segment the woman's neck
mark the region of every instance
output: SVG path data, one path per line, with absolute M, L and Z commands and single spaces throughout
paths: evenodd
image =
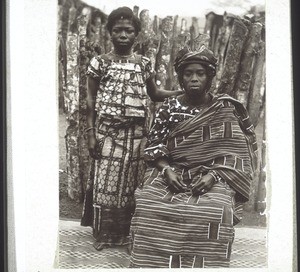
M 203 96 L 191 97 L 186 94 L 182 95 L 184 96 L 184 103 L 185 101 L 188 105 L 196 107 L 199 107 L 207 105 L 211 100 L 212 98 L 210 94 L 209 93 L 205 93 Z
M 132 49 L 126 50 L 127 51 L 123 50 L 114 49 L 111 51 L 113 52 L 111 53 L 117 57 L 122 58 L 127 58 L 131 57 L 133 53 Z

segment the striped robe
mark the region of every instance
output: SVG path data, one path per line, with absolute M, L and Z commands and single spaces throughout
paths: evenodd
M 238 101 L 226 95 L 212 96 L 212 101 L 206 108 L 198 109 L 187 106 L 182 103 L 180 97 L 167 99 L 157 113 L 149 138 L 148 146 L 145 150 L 145 160 L 150 164 L 146 172 L 143 188 L 136 189 L 136 209 L 131 225 L 131 232 L 133 240 L 133 249 L 131 259 L 131 267 L 164 268 L 179 267 L 183 268 L 200 267 L 229 267 L 231 248 L 234 237 L 234 230 L 233 225 L 239 222 L 242 210 L 242 204 L 249 199 L 250 185 L 252 174 L 256 164 L 257 147 L 254 130 L 246 111 Z M 194 195 L 189 191 L 177 193 L 171 192 L 165 179 L 157 169 L 151 167 L 154 160 L 163 156 L 167 157 L 176 172 L 182 176 L 184 181 L 187 185 L 210 171 L 217 173 L 219 180 L 208 192 L 202 195 Z

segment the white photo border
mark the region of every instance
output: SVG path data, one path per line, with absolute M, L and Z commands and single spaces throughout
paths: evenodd
M 14 236 L 15 243 L 15 255 L 17 271 L 55 271 L 54 264 L 58 241 L 59 210 L 58 187 L 58 164 L 59 160 L 58 139 L 58 103 L 56 43 L 57 39 L 57 0 L 19 0 L 17 1 L 7 1 L 8 13 L 8 49 L 9 69 L 8 76 L 9 82 L 8 109 L 10 109 L 9 132 L 11 156 L 9 160 L 12 170 L 12 184 L 8 193 L 10 197 L 9 201 L 10 235 Z M 268 190 L 269 215 L 268 220 L 268 268 L 261 269 L 233 269 L 236 271 L 293 271 L 293 253 L 295 237 L 295 182 L 293 112 L 290 9 L 289 1 L 279 0 L 266 0 L 266 84 L 267 88 L 266 105 L 266 124 L 268 163 L 268 177 L 271 181 Z M 10 261 L 13 262 L 14 256 L 10 255 Z M 219 269 L 210 269 L 210 271 L 222 271 Z M 10 253 L 14 244 L 10 243 Z M 61 269 L 57 271 L 74 271 Z

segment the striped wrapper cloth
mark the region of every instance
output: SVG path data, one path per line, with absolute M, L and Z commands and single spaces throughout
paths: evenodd
M 190 193 L 184 193 L 174 194 L 169 191 L 163 178 L 160 174 L 159 176 L 141 189 L 137 189 L 135 196 L 137 203 L 135 214 L 132 220 L 131 229 L 134 243 L 131 258 L 131 267 L 162 268 L 189 268 L 212 267 L 229 267 L 231 248 L 234 236 L 233 221 L 233 199 L 234 191 L 224 182 L 219 182 L 207 193 L 201 196 L 194 196 Z
M 257 153 L 257 145 L 254 130 L 246 111 L 238 101 L 226 95 L 214 96 L 210 104 L 200 112 L 194 112 L 181 104 L 178 98 L 167 99 L 157 114 L 154 125 L 150 133 L 148 146 L 145 150 L 145 159 L 151 167 L 152 162 L 159 157 L 165 156 L 178 174 L 182 175 L 183 181 L 187 185 L 210 171 L 216 173 L 219 179 L 208 192 L 201 195 L 194 195 L 189 191 L 177 193 L 171 191 L 166 180 L 156 168 L 148 167 L 145 175 L 143 187 L 135 191 L 136 207 L 131 226 L 131 233 L 133 240 L 133 249 L 131 259 L 131 267 L 157 268 L 187 268 L 228 267 L 230 262 L 231 247 L 234 239 L 234 230 L 233 225 L 239 222 L 243 203 L 249 199 L 250 185 L 255 168 Z
M 178 124 L 172 132 L 170 132 L 168 141 L 169 145 L 169 155 L 174 163 L 180 167 L 192 168 L 194 172 L 201 171 L 205 169 L 215 170 L 221 177 L 233 187 L 242 201 L 249 201 L 250 185 L 252 180 L 252 176 L 257 167 L 258 148 L 254 128 L 250 120 L 248 113 L 241 103 L 227 95 L 215 96 L 212 105 L 196 116 Z M 180 142 L 176 139 L 184 137 L 184 140 Z

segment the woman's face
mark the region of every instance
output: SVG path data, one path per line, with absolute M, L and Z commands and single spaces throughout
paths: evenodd
M 208 82 L 208 78 L 206 70 L 204 66 L 200 64 L 196 63 L 194 64 L 189 64 L 184 68 L 183 73 L 183 86 L 186 94 L 192 97 L 196 97 L 201 96 L 205 94 L 206 88 Z
M 118 20 L 117 20 L 112 28 L 111 34 L 112 42 L 115 48 L 122 52 L 123 51 L 127 51 L 131 49 L 134 43 L 136 35 L 135 32 L 135 28 L 131 21 L 132 20 L 124 19 L 120 19 Z

